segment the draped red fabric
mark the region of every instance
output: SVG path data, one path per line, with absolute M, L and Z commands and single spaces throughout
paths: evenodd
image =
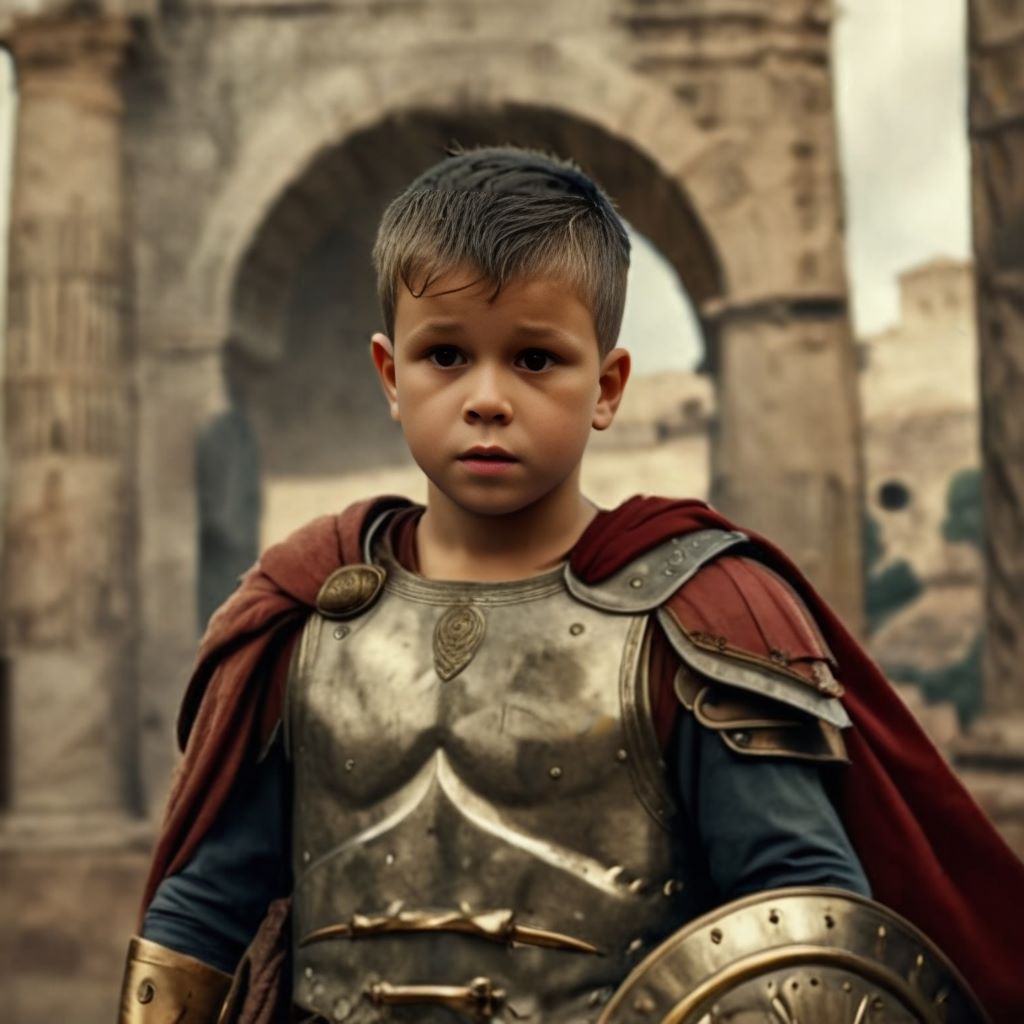
M 847 688 L 844 702 L 855 726 L 846 735 L 852 763 L 846 774 L 842 798 L 845 823 L 871 881 L 876 898 L 914 922 L 958 964 L 996 1024 L 1015 1024 L 1024 1019 L 1024 980 L 1018 970 L 1024 944 L 1024 866 L 1006 846 L 918 726 L 898 695 L 797 568 L 770 542 L 751 534 L 760 558 L 785 579 L 807 605 L 838 665 L 837 675 Z M 359 560 L 362 524 L 385 508 L 409 504 L 401 499 L 387 498 L 360 503 L 337 516 L 323 516 L 267 552 L 211 622 L 183 702 L 179 728 L 185 754 L 175 779 L 144 897 L 145 908 L 161 879 L 183 867 L 217 815 L 247 750 L 279 715 L 286 652 L 314 603 L 322 582 L 336 567 Z M 599 513 L 571 552 L 571 568 L 587 582 L 599 582 L 645 551 L 672 536 L 707 528 L 736 528 L 703 502 L 635 497 L 614 510 Z M 768 591 L 745 602 L 749 615 L 735 615 L 736 599 L 720 588 L 744 588 L 742 564 L 736 559 L 727 571 L 698 573 L 685 587 L 688 602 L 700 609 L 709 630 L 727 633 L 730 645 L 749 650 L 800 647 L 802 627 Z M 732 609 L 727 621 L 718 621 L 717 607 Z

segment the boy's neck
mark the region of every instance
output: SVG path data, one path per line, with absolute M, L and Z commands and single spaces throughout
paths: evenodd
M 522 579 L 549 571 L 562 562 L 599 510 L 579 492 L 578 485 L 519 511 L 505 515 L 482 515 L 465 510 L 429 484 L 427 508 L 417 525 L 416 540 L 420 573 L 428 578 L 441 580 L 490 582 Z

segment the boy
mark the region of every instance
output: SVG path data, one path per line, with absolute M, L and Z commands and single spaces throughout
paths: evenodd
M 610 426 L 629 376 L 629 354 L 616 347 L 629 257 L 628 238 L 607 197 L 574 166 L 533 152 L 501 147 L 456 154 L 418 178 L 385 212 L 374 254 L 387 334 L 374 335 L 370 350 L 389 406 L 429 484 L 427 506 L 384 498 L 315 522 L 267 553 L 211 623 L 182 712 L 180 733 L 188 743 L 155 859 L 141 937 L 132 941 L 122 1003 L 122 1021 L 216 1021 L 234 973 L 222 1020 L 301 1021 L 595 1020 L 636 963 L 682 924 L 732 899 L 782 887 L 824 887 L 856 917 L 872 887 L 946 944 L 976 931 L 959 913 L 962 897 L 943 876 L 949 856 L 992 866 L 992 879 L 970 895 L 982 920 L 1020 882 L 1017 867 L 850 639 L 780 552 L 739 532 L 702 504 L 635 498 L 614 512 L 600 512 L 579 492 L 580 463 L 590 431 Z M 998 949 L 955 953 L 998 1013 L 1019 996 L 1001 935 Z M 973 830 L 954 844 L 928 819 L 927 796 L 898 793 L 923 771 L 949 791 L 946 807 Z M 874 716 L 885 710 L 908 735 L 897 744 Z M 919 898 L 902 891 L 915 871 L 929 888 Z

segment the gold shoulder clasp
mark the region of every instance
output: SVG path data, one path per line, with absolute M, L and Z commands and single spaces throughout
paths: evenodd
M 317 596 L 316 607 L 320 614 L 329 619 L 349 619 L 363 612 L 373 605 L 379 596 L 386 579 L 386 572 L 379 566 L 361 563 L 342 567 L 334 571 L 323 584 Z

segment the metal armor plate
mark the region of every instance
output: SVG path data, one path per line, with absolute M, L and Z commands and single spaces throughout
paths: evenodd
M 808 888 L 765 892 L 730 903 L 688 924 L 643 960 L 623 984 L 600 1017 L 600 1024 L 863 1024 L 983 1024 L 988 1020 L 956 968 L 916 927 L 878 903 L 840 890 Z
M 444 583 L 407 573 L 380 547 L 374 556 L 387 573 L 376 601 L 345 622 L 313 614 L 305 630 L 289 678 L 286 729 L 294 770 L 294 991 L 297 1004 L 327 1021 L 456 1022 L 470 1018 L 551 1023 L 594 1021 L 607 998 L 635 964 L 687 917 L 679 842 L 668 825 L 672 812 L 647 705 L 647 615 L 612 614 L 580 602 L 568 592 L 561 571 L 510 583 Z

